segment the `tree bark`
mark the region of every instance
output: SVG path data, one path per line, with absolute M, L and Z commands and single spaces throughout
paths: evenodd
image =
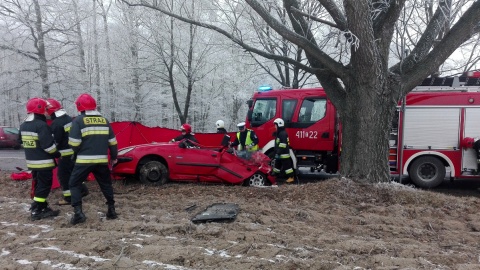
M 48 76 L 48 66 L 46 56 L 45 45 L 45 41 L 44 37 L 42 15 L 40 6 L 38 0 L 33 0 L 34 5 L 35 9 L 36 18 L 35 23 L 35 29 L 37 33 L 36 39 L 34 45 L 37 51 L 39 66 L 39 72 L 42 83 L 42 97 L 50 97 L 50 88 Z
M 82 86 L 82 91 L 84 91 L 89 88 L 88 87 L 87 73 L 86 69 L 85 52 L 83 39 L 81 27 L 81 22 L 79 17 L 78 10 L 77 0 L 74 0 L 73 2 L 75 18 L 77 38 L 78 38 L 78 42 L 79 66 L 79 70 L 80 82 Z
M 107 91 L 108 94 L 107 97 L 108 110 L 110 111 L 110 121 L 116 121 L 116 114 L 115 110 L 116 100 L 116 96 L 114 93 L 114 85 L 112 77 L 113 75 L 111 60 L 111 48 L 109 34 L 110 36 L 107 17 L 110 4 L 106 10 L 103 4 L 103 0 L 99 0 L 99 4 L 102 10 L 102 15 L 104 27 L 104 32 L 106 48 L 107 72 L 107 84 L 108 82 Z
M 96 0 L 93 0 L 93 25 L 94 47 L 94 67 L 95 65 L 94 82 L 95 90 L 97 98 L 97 110 L 101 110 L 102 108 L 102 93 L 100 85 L 100 73 L 99 54 L 98 39 L 99 41 L 97 26 L 97 15 Z

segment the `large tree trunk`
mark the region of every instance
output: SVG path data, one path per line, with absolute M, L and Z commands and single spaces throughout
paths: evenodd
M 388 96 L 376 94 L 383 92 L 380 86 L 375 89 L 375 85 L 362 85 L 356 84 L 345 87 L 348 93 L 346 100 L 342 108 L 338 108 L 342 125 L 341 169 L 342 175 L 349 177 L 354 177 L 359 180 L 371 181 L 371 179 L 376 179 L 380 182 L 390 180 L 389 173 L 388 159 L 389 149 L 388 144 L 390 131 L 384 127 L 390 127 L 395 109 L 395 104 Z

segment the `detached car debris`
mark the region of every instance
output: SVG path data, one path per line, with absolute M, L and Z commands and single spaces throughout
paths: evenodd
M 239 211 L 239 207 L 237 204 L 229 203 L 216 203 L 209 206 L 204 210 L 192 218 L 191 221 L 194 223 L 219 222 L 232 222 L 236 217 Z

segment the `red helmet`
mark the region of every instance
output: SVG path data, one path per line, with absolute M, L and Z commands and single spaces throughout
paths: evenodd
M 83 94 L 82 94 L 77 98 L 75 102 L 77 109 L 79 112 L 89 110 L 95 110 L 96 108 L 96 102 L 94 98 L 90 95 L 85 93 Z
M 36 97 L 34 98 L 29 99 L 26 105 L 27 113 L 45 114 L 46 110 L 47 103 L 44 99 Z
M 188 134 L 190 134 L 192 130 L 191 126 L 188 124 L 186 123 L 182 125 L 180 129 L 182 131 L 184 131 Z
M 60 102 L 55 99 L 51 98 L 48 98 L 47 101 L 47 114 L 51 115 L 52 114 L 57 111 L 63 108 Z

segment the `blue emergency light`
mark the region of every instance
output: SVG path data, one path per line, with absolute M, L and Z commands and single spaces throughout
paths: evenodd
M 272 87 L 269 85 L 263 85 L 261 86 L 257 89 L 261 92 L 268 91 L 272 90 Z

